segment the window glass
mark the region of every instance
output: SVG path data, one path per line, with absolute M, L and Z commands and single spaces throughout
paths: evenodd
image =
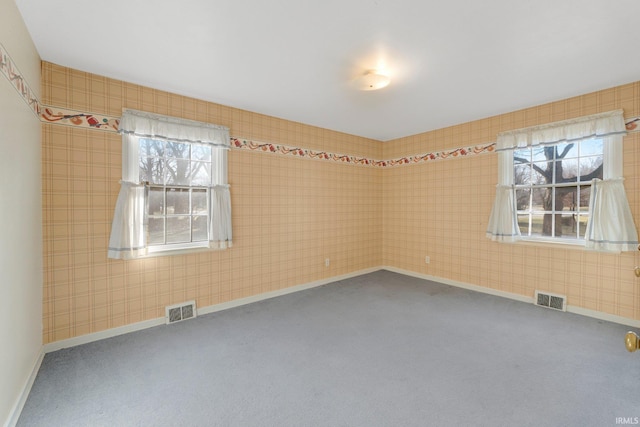
M 589 205 L 591 181 L 595 178 L 602 179 L 603 165 L 603 144 L 601 139 L 592 139 L 583 141 L 514 150 L 514 186 L 518 224 L 522 236 L 534 238 L 571 239 L 576 240 L 583 239 L 589 214 Z
M 155 246 L 185 244 L 204 242 L 208 240 L 208 189 L 212 182 L 212 147 L 206 144 L 196 144 L 147 139 L 139 139 L 139 165 L 141 181 L 148 183 L 146 207 L 148 245 Z

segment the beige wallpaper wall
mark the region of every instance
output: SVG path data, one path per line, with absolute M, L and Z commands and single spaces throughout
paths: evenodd
M 231 187 L 234 236 L 234 246 L 230 250 L 130 261 L 110 260 L 105 256 L 121 171 L 121 138 L 115 133 L 54 124 L 43 124 L 43 209 L 44 265 L 43 339 L 45 343 L 164 316 L 164 306 L 193 299 L 202 307 L 382 265 L 382 170 L 377 168 L 242 150 L 231 150 L 229 156 L 229 180 Z M 52 106 L 110 115 L 119 117 L 123 108 L 132 108 L 229 126 L 232 136 L 305 148 L 380 158 L 382 149 L 378 142 L 200 101 L 76 71 L 44 62 L 43 67 L 43 103 Z M 330 267 L 323 265 L 326 258 L 330 258 Z
M 536 289 L 567 295 L 568 304 L 633 319 L 640 319 L 640 280 L 634 276 L 633 268 L 640 263 L 639 252 L 614 255 L 594 253 L 576 249 L 526 244 L 503 244 L 492 242 L 484 236 L 494 197 L 497 180 L 497 155 L 491 154 L 385 169 L 383 173 L 383 258 L 386 265 L 410 271 L 532 297 Z M 499 132 L 622 108 L 627 118 L 640 115 L 640 82 L 435 131 L 383 143 L 383 159 L 396 158 L 421 152 L 448 149 L 493 141 Z M 629 133 L 624 142 L 624 182 L 636 224 L 640 227 L 640 133 Z M 425 264 L 425 256 L 430 256 L 431 264 Z
M 107 260 L 106 249 L 121 170 L 120 138 L 116 133 L 57 124 L 43 124 L 44 344 L 55 341 L 164 316 L 164 306 L 193 299 L 202 307 L 382 265 L 527 296 L 539 289 L 567 295 L 569 305 L 640 320 L 640 280 L 635 278 L 632 268 L 640 262 L 638 253 L 611 255 L 545 246 L 497 244 L 486 239 L 485 232 L 497 180 L 497 156 L 483 149 L 481 154 L 452 156 L 448 159 L 407 164 L 388 162 L 384 167 L 301 158 L 235 148 L 229 155 L 229 179 L 232 189 L 234 247 L 230 250 L 130 261 Z M 615 109 L 623 108 L 626 117 L 640 115 L 640 82 L 537 107 L 383 143 L 196 100 L 73 70 L 43 62 L 43 104 L 118 117 L 124 107 L 227 125 L 234 137 L 331 153 L 340 153 L 375 160 L 393 159 L 431 152 L 442 152 L 489 143 L 502 131 Z M 640 225 L 640 200 L 637 194 L 640 183 L 640 132 L 625 137 L 625 184 L 636 222 Z M 331 258 L 330 267 L 324 267 L 324 258 Z

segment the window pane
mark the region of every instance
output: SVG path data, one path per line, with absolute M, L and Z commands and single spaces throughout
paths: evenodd
M 529 213 L 524 215 L 517 215 L 517 220 L 521 235 L 526 236 L 530 235 L 529 234 L 529 223 L 530 217 Z
M 165 156 L 167 157 L 183 159 L 190 159 L 190 144 L 186 143 L 170 142 L 166 142 L 166 151 Z
M 192 237 L 193 241 L 206 241 L 208 237 L 207 224 L 207 216 L 193 216 L 192 233 Z
M 211 185 L 211 176 L 210 172 L 211 168 L 211 163 L 199 162 L 193 162 L 191 166 L 192 168 L 192 173 L 191 186 L 207 186 Z
M 146 139 L 139 139 L 139 157 L 162 157 L 164 152 L 163 147 L 163 141 L 154 140 Z
M 558 237 L 569 238 L 577 238 L 577 215 L 570 213 L 562 214 L 560 220 L 561 222 L 561 231 L 558 233 Z
M 150 157 L 146 157 L 144 158 L 140 158 L 139 167 L 140 173 L 139 177 L 141 182 L 147 182 L 155 184 L 164 184 L 163 172 L 164 172 L 163 164 L 162 159 Z
M 579 215 L 577 220 L 578 224 L 579 238 L 584 238 L 585 236 L 586 228 L 588 220 L 588 215 L 581 215 L 583 214 Z
M 514 185 L 531 185 L 531 164 L 515 164 L 514 167 Z
M 539 161 L 546 160 L 545 153 L 543 147 L 533 147 L 532 150 L 532 161 Z
M 164 218 L 148 218 L 148 244 L 152 245 L 157 244 L 164 244 Z
M 184 214 L 190 214 L 189 193 L 189 189 L 177 189 L 173 188 L 171 189 L 167 189 L 166 194 L 167 214 L 175 214 L 179 215 Z
M 551 188 L 534 188 L 532 191 L 532 211 L 544 211 L 547 204 L 550 210 L 551 205 L 550 200 Z
M 580 186 L 579 197 L 579 211 L 583 213 L 588 213 L 590 204 L 591 186 L 589 185 Z
M 603 140 L 599 139 L 588 139 L 590 140 L 580 141 L 580 148 L 581 156 L 598 155 L 603 154 Z
M 192 214 L 207 214 L 208 211 L 207 206 L 207 191 L 204 189 L 192 189 Z
M 602 179 L 603 175 L 602 169 L 597 171 L 599 167 L 603 165 L 603 160 L 602 156 L 596 156 L 592 157 L 587 157 L 580 159 L 580 171 L 581 181 L 590 181 L 594 178 L 598 178 Z M 596 172 L 595 176 L 589 176 L 594 172 Z
M 516 192 L 516 203 L 518 211 L 526 210 L 530 210 L 530 201 L 531 189 L 517 189 Z
M 536 162 L 532 174 L 532 184 L 546 184 L 551 183 L 552 178 L 550 174 L 548 182 L 544 175 L 537 170 L 542 170 L 546 175 L 547 168 L 552 166 L 553 162 Z
M 211 162 L 211 146 L 207 145 L 193 144 L 192 147 L 191 159 L 193 160 L 206 161 Z
M 520 163 L 531 162 L 531 148 L 526 148 L 524 149 L 520 149 L 514 150 L 514 163 Z
M 556 145 L 556 156 L 559 157 L 563 154 L 562 158 L 564 159 L 577 158 L 579 155 L 579 144 L 575 143 L 561 143 Z M 569 150 L 566 153 L 565 150 Z
M 148 210 L 148 215 L 164 215 L 164 194 L 165 192 L 163 187 L 152 187 L 149 189 Z
M 531 215 L 531 235 L 534 236 L 541 236 L 543 228 L 544 214 L 538 213 Z
M 177 185 L 188 186 L 190 183 L 190 161 L 181 159 L 167 159 L 166 163 L 167 173 L 167 185 Z
M 557 188 L 558 198 L 557 197 L 556 202 L 555 211 L 566 211 L 575 212 L 577 208 L 578 187 L 563 187 L 561 188 Z
M 579 159 L 570 159 L 566 160 L 562 160 L 559 170 L 562 174 L 562 178 L 566 180 L 574 179 L 578 175 L 579 163 Z M 557 182 L 562 182 L 562 180 L 557 180 Z
M 191 225 L 190 216 L 173 216 L 171 217 L 167 217 L 166 221 L 167 223 L 167 243 L 181 243 L 190 242 L 191 236 L 191 231 L 190 229 Z

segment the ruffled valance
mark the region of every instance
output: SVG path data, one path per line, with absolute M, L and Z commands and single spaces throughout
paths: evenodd
M 119 129 L 119 133 L 135 135 L 139 137 L 144 137 L 158 139 L 163 139 L 181 142 L 194 142 L 205 143 L 230 148 L 229 128 L 222 126 L 190 120 L 171 117 L 133 110 L 125 110 L 120 120 Z
M 622 110 L 616 110 L 598 114 L 526 128 L 499 133 L 496 146 L 497 150 L 509 150 L 531 146 L 555 144 L 562 142 L 574 142 L 584 139 L 609 136 L 626 133 L 624 119 Z

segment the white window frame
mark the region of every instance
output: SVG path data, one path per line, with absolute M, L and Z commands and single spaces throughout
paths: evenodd
M 638 236 L 623 184 L 623 136 L 627 134 L 622 109 L 558 122 L 500 133 L 497 138 L 496 149 L 498 156 L 498 183 L 496 187 L 496 195 L 487 228 L 486 236 L 493 241 L 504 243 L 510 243 L 523 241 L 517 221 L 517 209 L 514 185 L 514 173 L 513 150 L 531 146 L 549 145 L 564 142 L 568 143 L 595 138 L 603 138 L 603 179 L 596 178 L 592 180 L 589 217 L 583 242 L 577 239 L 575 243 L 592 250 L 611 252 L 634 251 L 638 248 Z M 544 242 L 568 244 L 567 239 L 553 238 Z
M 232 246 L 230 190 L 227 179 L 227 152 L 230 146 L 229 131 L 226 127 L 131 110 L 126 110 L 121 119 L 119 132 L 123 135 L 122 185 L 116 206 L 109 245 L 108 257 L 119 259 L 129 259 L 162 254 L 170 254 L 203 249 L 225 249 Z M 156 184 L 169 187 L 196 188 L 206 188 L 207 194 L 206 211 L 207 241 L 154 244 L 149 244 L 149 229 L 148 204 L 150 185 L 157 186 Z M 193 181 L 187 182 L 168 182 L 166 172 L 163 172 L 163 182 L 151 182 L 141 174 L 140 157 L 140 142 L 142 140 L 162 140 L 164 145 L 170 143 L 191 144 L 190 151 L 194 144 L 207 145 L 211 150 L 211 169 L 207 179 L 194 185 Z M 188 160 L 190 166 L 195 160 L 191 158 Z
M 193 216 L 207 217 L 206 223 L 210 222 L 210 213 L 207 208 L 210 204 L 209 189 L 213 183 L 214 168 L 222 162 L 226 163 L 226 159 L 217 159 L 218 155 L 226 157 L 226 150 L 217 150 L 208 144 L 189 142 L 178 142 L 169 140 L 130 136 L 138 140 L 139 148 L 139 168 L 140 180 L 145 183 L 145 231 L 148 244 L 148 254 L 161 252 L 199 248 L 207 248 L 209 244 L 208 235 L 203 239 L 193 241 Z M 190 241 L 167 243 L 166 238 L 169 231 L 168 220 L 181 217 L 189 217 L 190 228 L 189 226 Z M 189 212 L 175 213 L 168 213 L 167 193 L 172 190 L 177 191 L 188 190 L 189 196 Z M 170 161 L 189 163 L 187 175 L 183 179 L 188 182 L 171 183 L 169 177 Z M 192 200 L 194 190 L 206 191 L 205 211 L 195 215 L 192 210 L 193 205 Z M 162 219 L 163 227 L 164 243 L 151 243 L 151 222 L 155 219 Z M 208 168 L 209 181 L 194 183 L 192 169 L 193 165 L 198 163 L 205 164 Z M 189 146 L 189 153 L 188 158 L 178 158 L 168 155 L 168 146 L 175 143 Z M 160 207 L 164 209 L 159 213 L 150 213 L 151 203 L 151 194 L 154 189 L 162 189 L 163 202 Z M 153 174 L 143 170 L 143 166 L 145 159 L 159 165 L 163 176 L 154 178 Z M 149 151 L 143 154 L 141 144 L 145 142 L 163 144 L 159 154 Z M 193 159 L 193 149 L 197 145 L 209 151 L 208 160 Z
M 513 150 L 511 157 L 513 171 L 514 175 L 513 180 L 513 196 L 515 201 L 514 208 L 516 217 L 527 214 L 531 215 L 534 213 L 530 210 L 518 210 L 517 203 L 517 190 L 528 189 L 532 191 L 537 188 L 549 188 L 576 187 L 580 189 L 587 187 L 590 189 L 592 184 L 592 180 L 584 181 L 577 181 L 574 183 L 558 183 L 555 174 L 556 168 L 553 169 L 553 182 L 549 184 L 532 184 L 528 185 L 520 184 L 516 184 L 515 174 L 517 164 L 514 160 L 517 155 L 519 150 Z M 520 229 L 521 241 L 566 244 L 580 246 L 585 246 L 584 232 L 580 237 L 579 232 L 580 225 L 576 224 L 578 229 L 574 237 L 556 236 L 524 234 Z M 610 141 L 605 142 L 605 138 L 587 138 L 582 140 L 573 142 L 578 146 L 578 156 L 570 159 L 579 161 L 588 157 L 596 157 L 592 155 L 584 156 L 580 156 L 580 144 L 584 142 L 596 140 L 601 141 L 603 146 L 603 150 L 600 154 L 602 158 L 603 171 L 612 159 L 606 157 L 604 153 L 604 145 Z M 551 219 L 551 230 L 555 234 L 556 226 L 556 216 L 564 211 L 556 211 L 556 197 L 552 198 Z M 585 212 L 579 212 L 580 206 L 580 198 L 578 198 L 577 214 L 578 216 L 576 223 L 580 223 L 580 217 L 590 218 L 591 213 L 591 208 Z M 536 149 L 541 149 L 544 147 L 533 147 L 529 146 L 524 148 L 532 151 Z M 546 147 L 556 147 L 563 143 L 550 144 Z M 621 156 L 621 152 L 616 152 L 609 155 Z M 545 214 L 542 211 L 537 214 Z M 602 179 L 602 175 L 598 178 Z M 534 163 L 533 161 L 528 164 Z M 618 163 L 613 161 L 614 164 Z

